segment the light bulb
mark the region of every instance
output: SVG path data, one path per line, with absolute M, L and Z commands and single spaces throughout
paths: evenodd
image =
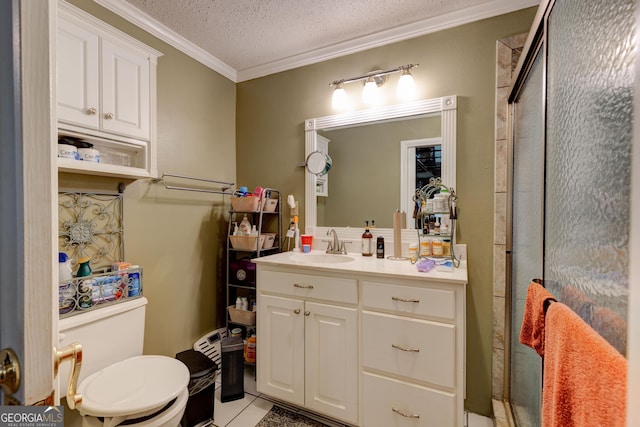
M 379 93 L 377 85 L 373 78 L 369 77 L 367 80 L 363 90 L 362 99 L 363 103 L 368 105 L 377 104 L 379 101 Z
M 342 83 L 335 88 L 332 97 L 332 108 L 337 109 L 343 109 L 347 107 L 348 101 L 347 97 L 346 92 L 342 86 Z
M 403 69 L 402 74 L 399 80 L 397 88 L 397 96 L 402 99 L 407 100 L 415 98 L 415 84 L 412 76 L 409 69 Z

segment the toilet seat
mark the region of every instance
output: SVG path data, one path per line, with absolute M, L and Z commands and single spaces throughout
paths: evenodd
M 78 393 L 82 394 L 83 399 L 78 408 L 81 414 L 97 417 L 134 417 L 138 414 L 156 411 L 162 408 L 185 392 L 189 383 L 190 375 L 187 367 L 179 360 L 164 356 L 137 356 L 113 364 L 91 375 L 81 382 L 78 388 Z

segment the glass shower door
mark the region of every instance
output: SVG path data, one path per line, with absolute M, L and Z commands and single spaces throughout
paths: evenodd
M 511 270 L 511 307 L 510 368 L 510 398 L 512 411 L 518 426 L 540 426 L 541 380 L 541 359 L 535 351 L 519 343 L 519 334 L 524 312 L 524 305 L 528 286 L 532 279 L 542 277 L 543 231 L 544 163 L 543 66 L 541 48 L 535 59 L 528 78 L 518 98 L 513 106 L 514 120 L 513 138 L 512 217 Z

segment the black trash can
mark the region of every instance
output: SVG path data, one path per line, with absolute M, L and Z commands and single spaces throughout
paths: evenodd
M 221 402 L 225 403 L 231 401 L 244 398 L 244 361 L 243 352 L 244 346 L 241 336 L 224 338 L 221 343 L 222 363 L 221 375 L 222 379 L 221 390 Z
M 188 387 L 189 396 L 185 412 L 180 423 L 182 427 L 192 427 L 206 423 L 214 419 L 215 383 L 217 364 L 202 353 L 194 350 L 186 350 L 176 354 L 176 358 L 181 361 L 188 367 L 190 374 L 190 379 Z

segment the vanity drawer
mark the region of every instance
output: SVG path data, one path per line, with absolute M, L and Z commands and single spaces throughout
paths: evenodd
M 411 427 L 456 426 L 456 411 L 455 394 L 434 390 L 408 383 L 368 373 L 362 373 L 363 403 L 363 425 L 367 427 L 386 427 L 390 426 L 403 427 Z
M 454 325 L 415 319 L 411 319 L 388 314 L 382 314 L 362 311 L 362 363 L 364 368 L 369 368 L 378 370 L 447 388 L 453 389 L 456 385 L 455 368 L 456 357 L 455 338 L 455 329 Z
M 455 306 L 455 291 L 451 290 L 397 285 L 364 281 L 362 287 L 362 303 L 365 308 L 388 310 L 394 311 L 402 314 L 427 316 L 445 320 L 454 321 L 456 313 Z
M 357 304 L 357 281 L 354 279 L 348 279 L 336 277 L 267 271 L 262 270 L 258 266 L 258 286 L 261 292 L 270 292 L 304 298 L 312 298 L 351 304 Z

